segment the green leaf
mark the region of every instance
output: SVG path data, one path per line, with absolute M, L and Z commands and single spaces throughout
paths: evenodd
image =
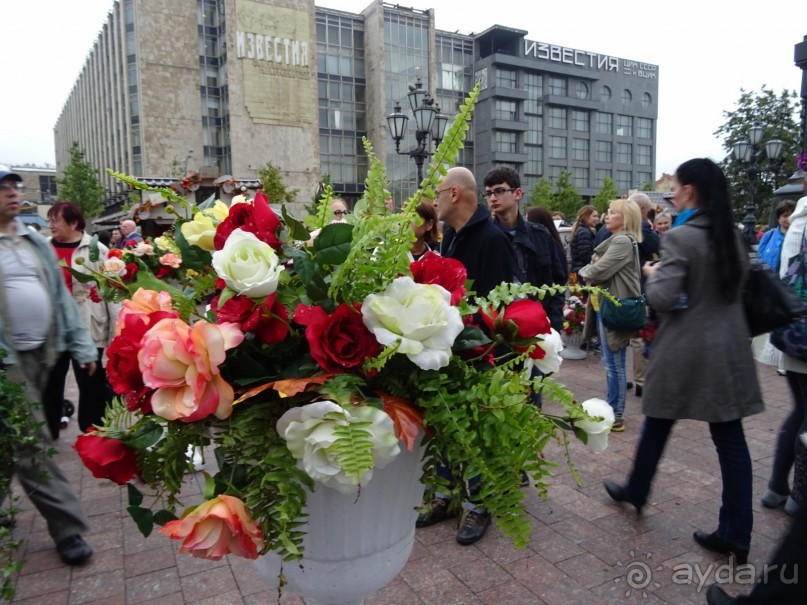
M 325 226 L 314 241 L 313 248 L 315 252 L 316 261 L 321 265 L 328 265 L 332 266 L 342 264 L 347 258 L 350 248 L 352 237 L 353 226 L 345 223 L 336 223 Z
M 304 223 L 296 219 L 287 212 L 285 204 L 281 205 L 281 215 L 291 238 L 297 241 L 308 241 L 311 237 L 311 235 Z
M 478 346 L 486 345 L 492 342 L 490 338 L 477 326 L 469 325 L 464 327 L 462 331 L 456 339 L 452 348 L 455 351 L 461 351 L 471 349 Z
M 89 261 L 94 263 L 98 262 L 99 258 L 98 235 L 94 234 L 91 239 L 89 246 Z
M 217 305 L 220 310 L 226 302 L 239 293 L 233 290 L 227 285 L 221 292 Z
M 128 492 L 128 501 L 130 505 L 136 507 L 140 505 L 143 500 L 143 496 L 139 490 L 132 484 L 128 482 L 127 486 Z
M 167 510 L 161 510 L 154 513 L 153 518 L 153 522 L 161 527 L 170 521 L 176 520 L 179 518 L 174 514 Z
M 213 477 L 209 473 L 203 472 L 204 480 L 203 496 L 205 500 L 209 500 L 215 497 L 216 487 L 216 483 Z
M 148 509 L 137 506 L 128 506 L 127 510 L 135 522 L 138 528 L 144 537 L 148 537 L 151 533 L 153 529 L 154 521 L 152 512 Z
M 157 443 L 163 437 L 163 427 L 152 420 L 146 420 L 135 426 L 134 430 L 122 440 L 127 446 L 140 450 L 150 447 Z M 136 503 L 129 501 L 133 504 L 140 504 Z

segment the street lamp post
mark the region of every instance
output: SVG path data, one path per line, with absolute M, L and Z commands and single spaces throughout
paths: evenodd
M 417 77 L 415 84 L 409 86 L 408 98 L 411 110 L 415 120 L 415 127 L 416 147 L 408 151 L 400 151 L 400 142 L 404 138 L 409 118 L 402 111 L 400 103 L 396 101 L 393 112 L 387 116 L 388 127 L 395 144 L 396 153 L 400 155 L 406 155 L 414 159 L 417 167 L 418 184 L 422 183 L 423 177 L 422 171 L 425 160 L 432 155 L 429 144 L 430 137 L 438 145 L 443 137 L 448 117 L 442 114 L 439 106 L 430 95 L 428 91 L 424 90 L 421 78 Z
M 734 156 L 742 165 L 748 177 L 748 195 L 745 210 L 743 236 L 750 247 L 758 244 L 754 228 L 756 223 L 756 183 L 760 174 L 766 172 L 775 172 L 784 144 L 780 139 L 771 139 L 762 146 L 763 128 L 757 121 L 748 131 L 746 139 L 741 140 L 734 144 L 733 149 Z M 760 162 L 760 152 L 764 146 L 767 165 L 762 166 Z

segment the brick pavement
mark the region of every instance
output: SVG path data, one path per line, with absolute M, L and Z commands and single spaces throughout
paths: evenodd
M 621 480 L 629 469 L 641 423 L 640 401 L 629 392 L 624 433 L 611 435 L 608 451 L 597 456 L 575 441 L 570 449 L 582 485 L 578 487 L 563 460 L 563 449 L 555 444 L 546 449 L 548 457 L 559 462 L 547 502 L 541 502 L 534 492 L 528 493 L 528 510 L 534 518 L 534 532 L 528 547 L 516 551 L 494 526 L 478 544 L 466 548 L 455 543 L 451 521 L 417 531 L 415 547 L 405 568 L 391 584 L 366 600 L 366 605 L 560 605 L 626 603 L 673 604 L 705 603 L 704 586 L 698 586 L 698 573 L 707 574 L 706 586 L 715 581 L 717 570 L 724 582 L 730 574 L 726 558 L 701 549 L 690 537 L 695 528 L 710 531 L 716 527 L 720 493 L 719 468 L 706 424 L 688 421 L 676 425 L 642 520 L 610 502 L 600 484 L 605 477 Z M 85 568 L 63 567 L 41 520 L 26 498 L 21 498 L 16 536 L 23 539 L 25 564 L 18 578 L 15 604 L 70 605 L 86 604 L 215 605 L 303 604 L 298 596 L 285 593 L 279 601 L 275 592 L 267 589 L 248 561 L 231 556 L 212 563 L 177 554 L 177 545 L 158 535 L 143 539 L 126 512 L 126 489 L 91 477 L 70 447 L 77 433 L 74 420 L 59 444 L 59 462 L 79 492 L 90 517 L 92 531 L 86 537 L 96 554 Z M 766 412 L 746 420 L 746 433 L 754 465 L 755 523 L 750 562 L 761 568 L 788 522 L 784 512 L 764 509 L 757 503 L 766 486 L 777 429 L 791 405 L 786 382 L 773 368 L 760 365 L 758 369 L 767 406 Z M 597 356 L 584 361 L 566 361 L 558 375 L 581 400 L 604 394 L 604 374 Z M 737 581 L 725 587 L 731 594 L 748 588 Z M 639 576 L 629 583 L 627 574 L 651 571 L 645 582 Z M 749 582 L 748 574 L 734 579 Z

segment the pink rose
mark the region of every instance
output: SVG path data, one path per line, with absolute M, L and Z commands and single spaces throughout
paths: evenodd
M 115 335 L 120 334 L 125 324 L 127 315 L 134 314 L 141 316 L 141 318 L 146 324 L 148 315 L 153 312 L 160 311 L 173 312 L 173 306 L 170 295 L 166 290 L 160 292 L 139 288 L 130 299 L 123 301 L 121 309 L 115 327 Z
M 169 420 L 179 419 L 188 422 L 200 420 L 212 414 L 221 419 L 229 417 L 232 411 L 233 389 L 220 375 L 219 366 L 225 361 L 226 351 L 239 345 L 244 340 L 244 335 L 235 323 L 214 324 L 204 321 L 196 322 L 192 327 L 180 319 L 170 318 L 157 322 L 143 337 L 138 355 L 138 362 L 145 386 L 156 389 L 152 397 L 151 404 L 154 414 Z
M 223 555 L 232 554 L 250 559 L 257 559 L 258 549 L 264 547 L 264 541 L 259 527 L 256 521 L 252 519 L 241 499 L 226 495 L 220 495 L 205 502 L 185 515 L 182 519 L 167 522 L 158 532 L 176 540 L 183 540 L 179 553 L 189 553 L 194 557 L 218 561 Z
M 177 254 L 171 253 L 167 253 L 159 258 L 159 264 L 176 269 L 180 267 L 182 261 L 181 257 Z

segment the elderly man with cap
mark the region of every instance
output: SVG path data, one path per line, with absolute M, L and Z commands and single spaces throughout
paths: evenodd
M 42 237 L 26 228 L 18 218 L 21 206 L 22 178 L 14 173 L 0 171 L 0 348 L 2 352 L 2 364 L 8 377 L 23 386 L 34 421 L 42 423 L 38 431 L 39 443 L 20 451 L 14 472 L 26 493 L 45 519 L 50 534 L 63 561 L 70 565 L 84 564 L 93 553 L 81 536 L 89 529 L 82 505 L 56 462 L 46 454 L 52 445 L 41 404 L 43 390 L 47 384 L 51 368 L 61 352 L 69 351 L 73 358 L 93 374 L 98 351 L 80 317 L 75 302 L 68 292 L 52 248 Z M 8 524 L 10 520 L 0 517 L 0 523 Z M 0 494 L 0 504 L 7 494 Z

